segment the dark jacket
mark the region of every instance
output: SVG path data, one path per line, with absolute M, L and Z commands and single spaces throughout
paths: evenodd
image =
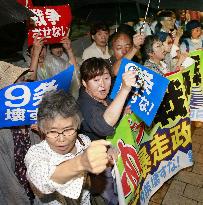
M 107 137 L 106 136 L 114 134 L 114 127 L 111 126 L 107 124 L 103 117 L 103 115 L 107 107 L 103 104 L 99 102 L 94 99 L 88 94 L 85 92 L 84 88 L 81 88 L 80 91 L 78 101 L 80 108 L 81 113 L 82 111 L 83 118 L 84 118 L 82 122 L 80 132 L 88 136 L 92 140 L 104 139 Z M 110 104 L 110 100 L 106 103 Z

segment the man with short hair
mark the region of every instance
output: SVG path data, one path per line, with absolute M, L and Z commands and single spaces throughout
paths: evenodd
M 110 56 L 107 44 L 108 42 L 110 31 L 108 25 L 105 24 L 101 22 L 97 23 L 96 23 L 91 27 L 90 32 L 91 37 L 93 42 L 89 47 L 84 50 L 82 57 L 83 60 L 85 60 L 89 58 L 94 57 L 106 59 L 110 58 Z

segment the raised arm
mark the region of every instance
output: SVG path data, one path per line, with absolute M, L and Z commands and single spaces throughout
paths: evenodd
M 73 64 L 76 70 L 80 70 L 79 69 L 76 59 L 76 58 L 73 51 L 71 44 L 71 40 L 69 38 L 70 28 L 66 36 L 61 39 L 60 44 L 61 42 L 63 46 L 67 55 L 69 56 L 69 60 L 71 64 Z
M 145 36 L 141 34 L 135 34 L 133 37 L 133 45 L 131 49 L 130 47 L 130 50 L 123 56 L 121 57 L 124 57 L 130 60 L 133 58 L 140 49 L 140 47 L 144 42 L 144 40 Z M 113 67 L 113 72 L 115 76 L 116 76 L 120 67 L 121 62 L 122 58 L 118 59 L 117 60 L 114 64 Z
M 31 50 L 31 58 L 30 71 L 32 72 L 31 77 L 31 79 L 29 80 L 35 81 L 37 78 L 38 60 L 39 61 L 40 54 L 44 45 L 44 39 L 46 38 L 39 38 L 38 35 L 34 38 L 33 46 Z
M 122 112 L 124 105 L 130 91 L 131 91 L 131 87 L 135 85 L 136 84 L 136 80 L 135 75 L 136 77 L 136 72 L 134 71 L 128 71 L 124 73 L 122 77 L 122 84 L 121 88 L 116 97 L 113 101 L 108 107 L 104 113 L 103 116 L 105 120 L 110 126 L 114 126 L 118 121 Z
M 90 172 L 94 174 L 98 174 L 104 171 L 108 162 L 107 147 L 110 143 L 110 142 L 103 140 L 96 140 L 98 141 L 93 141 L 83 154 L 80 155 L 74 158 L 75 159 L 68 160 L 58 165 L 55 171 L 51 177 L 51 179 L 57 183 L 62 184 L 63 184 L 77 176 L 82 174 L 85 172 Z

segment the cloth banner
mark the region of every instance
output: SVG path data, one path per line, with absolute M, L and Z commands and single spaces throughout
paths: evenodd
M 66 91 L 70 88 L 71 84 L 72 77 L 74 69 L 73 65 L 67 69 L 56 75 L 51 78 L 45 80 L 32 82 L 24 83 L 13 84 L 1 90 L 0 91 L 1 106 L 0 107 L 0 128 L 4 127 L 19 126 L 35 124 L 37 119 L 38 106 L 44 94 L 49 91 L 54 90 L 58 90 L 62 89 Z
M 153 124 L 149 127 L 140 119 L 133 114 L 125 115 L 116 129 L 115 134 L 106 138 L 111 141 L 113 146 L 117 148 L 120 152 L 117 162 L 117 166 L 119 170 L 122 187 L 125 198 L 125 203 L 128 205 L 132 204 L 137 205 L 147 205 L 151 197 L 163 184 L 165 182 L 182 169 L 193 165 L 191 135 L 189 104 L 190 100 L 191 87 L 194 71 L 194 65 L 184 71 L 176 73 L 167 77 L 170 81 L 168 88 L 160 107 L 154 119 Z M 121 193 L 119 189 L 117 193 Z
M 122 82 L 122 74 L 127 71 L 130 70 L 136 70 L 137 72 L 137 77 L 136 82 L 138 83 L 137 87 L 133 87 L 132 90 L 133 94 L 129 98 L 128 103 L 131 107 L 131 110 L 149 126 L 150 126 L 153 120 L 162 101 L 167 88 L 169 83 L 168 79 L 145 67 L 139 64 L 129 60 L 125 58 L 123 58 L 121 64 L 116 80 L 111 93 L 110 98 L 114 99 L 116 96 L 121 86 Z
M 35 7 L 31 7 L 30 9 L 36 16 L 32 17 L 35 23 L 35 26 L 30 26 L 28 33 L 28 46 L 32 45 L 33 43 L 34 38 L 37 34 L 40 37 L 46 37 L 46 42 L 44 43 L 50 44 L 59 43 L 62 37 L 63 37 L 67 34 L 68 30 L 70 27 L 72 19 L 71 9 L 69 5 L 60 5 L 62 6 L 57 6 Z
M 192 88 L 192 97 L 190 105 L 191 111 L 191 120 L 194 121 L 202 121 L 203 123 L 203 51 L 201 50 L 197 50 L 192 52 L 191 51 L 190 55 L 195 61 L 194 78 Z

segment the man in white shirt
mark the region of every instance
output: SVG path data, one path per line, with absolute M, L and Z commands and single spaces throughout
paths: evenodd
M 93 41 L 93 42 L 89 47 L 84 50 L 82 57 L 83 60 L 94 57 L 106 59 L 110 58 L 110 56 L 107 44 L 108 42 L 110 32 L 109 28 L 106 24 L 102 23 L 97 23 L 93 25 L 90 30 L 90 34 Z

